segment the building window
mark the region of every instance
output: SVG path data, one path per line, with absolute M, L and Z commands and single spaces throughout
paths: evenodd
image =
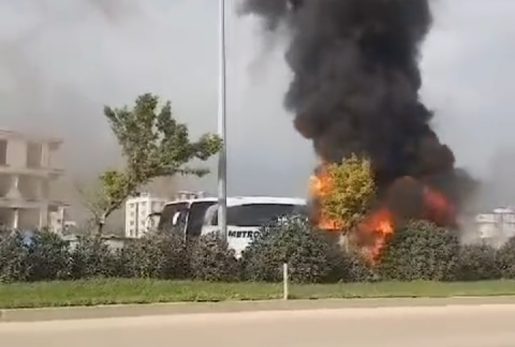
M 134 226 L 135 223 L 134 220 L 131 220 L 129 224 L 131 225 L 129 226 Z
M 40 168 L 42 165 L 42 156 L 43 148 L 42 144 L 34 143 L 31 143 L 27 144 L 27 167 L 32 168 Z
M 4 166 L 7 165 L 7 140 L 0 139 L 0 165 Z

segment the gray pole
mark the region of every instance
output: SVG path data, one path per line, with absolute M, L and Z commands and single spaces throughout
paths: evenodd
M 218 213 L 218 223 L 221 232 L 224 238 L 227 239 L 227 184 L 226 180 L 227 176 L 227 164 L 226 113 L 226 61 L 225 38 L 225 0 L 219 0 L 219 65 L 219 99 L 218 122 L 218 132 L 223 142 L 222 148 L 219 154 L 218 177 L 218 202 L 219 206 Z
M 289 298 L 289 291 L 288 284 L 289 278 L 288 269 L 288 265 L 289 264 L 285 263 L 283 265 L 283 298 L 284 300 L 288 300 Z

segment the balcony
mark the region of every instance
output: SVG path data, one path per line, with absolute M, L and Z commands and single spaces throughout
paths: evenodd
M 0 130 L 0 173 L 9 174 L 31 175 L 51 178 L 60 176 L 65 172 L 55 164 L 60 160 L 60 141 L 51 139 L 42 139 L 33 137 L 29 137 L 22 134 Z
M 0 174 L 4 174 L 15 175 L 13 174 L 22 175 L 28 175 L 40 177 L 57 178 L 64 174 L 64 169 L 58 168 L 53 168 L 41 167 L 37 168 L 23 167 L 13 167 L 6 165 L 0 165 Z

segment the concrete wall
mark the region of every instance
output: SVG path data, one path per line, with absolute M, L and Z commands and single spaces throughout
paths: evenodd
M 31 142 L 23 138 L 9 137 L 4 138 L 0 137 L 0 139 L 8 141 L 7 142 L 6 164 L 11 168 L 18 169 L 26 168 L 28 159 L 28 151 L 31 151 L 31 157 L 36 158 L 40 165 L 33 165 L 36 167 L 47 168 L 59 168 L 62 160 L 60 156 L 59 146 L 49 144 L 49 143 L 36 141 Z
M 46 226 L 48 224 L 49 212 L 48 202 L 54 198 L 50 194 L 50 184 L 55 177 L 45 170 L 59 168 L 54 158 L 59 152 L 59 144 L 44 140 L 28 138 L 22 135 L 0 130 L 0 140 L 7 141 L 5 157 L 6 165 L 0 165 L 0 207 L 3 207 L 0 219 L 6 224 L 16 225 L 21 229 Z
M 11 188 L 12 184 L 12 176 L 8 174 L 4 174 L 0 173 L 0 198 L 5 197 Z
M 27 150 L 27 145 L 24 140 L 20 139 L 9 138 L 7 148 L 7 164 L 10 168 L 17 169 L 21 169 L 26 168 L 26 164 L 27 156 L 26 154 Z

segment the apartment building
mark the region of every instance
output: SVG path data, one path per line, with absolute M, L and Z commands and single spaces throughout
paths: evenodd
M 53 229 L 57 229 L 64 224 L 65 204 L 58 201 L 52 201 L 50 193 L 51 183 L 63 174 L 63 170 L 58 168 L 56 161 L 62 141 L 58 139 L 39 138 L 12 131 L 0 130 L 0 226 L 18 229 L 29 229 L 49 227 Z
M 515 209 L 511 208 L 498 208 L 488 213 L 483 213 L 476 215 L 475 220 L 478 236 L 482 240 L 488 242 L 494 246 L 503 244 L 506 240 L 515 236 Z
M 157 219 L 167 200 L 162 198 L 156 197 L 148 193 L 143 193 L 138 196 L 130 198 L 126 201 L 125 212 L 125 236 L 128 238 L 141 238 L 152 228 L 157 226 L 155 218 Z

